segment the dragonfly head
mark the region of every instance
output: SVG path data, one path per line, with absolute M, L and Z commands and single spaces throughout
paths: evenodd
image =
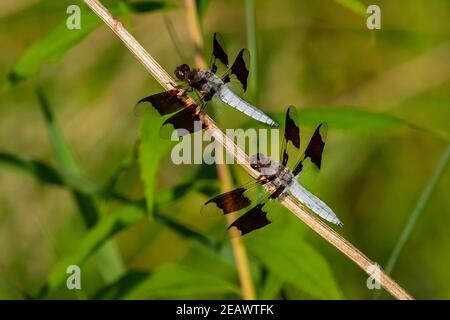
M 267 168 L 271 166 L 271 160 L 267 157 L 261 153 L 257 153 L 257 154 L 251 156 L 250 159 L 250 166 L 255 170 L 260 171 L 258 172 L 262 171 L 263 168 Z
M 176 68 L 174 73 L 178 80 L 184 81 L 188 81 L 190 77 L 191 73 L 190 67 L 186 64 L 182 64 Z

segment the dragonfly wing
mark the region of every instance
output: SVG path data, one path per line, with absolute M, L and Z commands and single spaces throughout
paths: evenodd
M 297 114 L 295 106 L 290 106 L 286 112 L 285 123 L 285 128 L 282 146 L 280 153 L 281 164 L 286 167 L 288 163 L 289 157 L 294 154 L 298 154 L 300 147 L 300 131 L 299 127 L 296 122 L 297 120 Z
M 322 157 L 327 135 L 327 130 L 328 128 L 326 123 L 321 123 L 316 129 L 313 134 L 309 143 L 301 159 L 298 163 L 293 169 L 293 173 L 296 177 L 306 166 L 312 173 L 313 171 L 316 173 L 320 170 Z
M 224 215 L 229 213 L 238 211 L 250 205 L 251 201 L 246 194 L 247 189 L 241 187 L 228 192 L 224 193 L 213 198 L 206 202 L 204 206 L 205 210 L 213 204 L 217 207 L 217 209 L 221 210 Z
M 165 115 L 173 113 L 185 107 L 185 103 L 178 95 L 178 90 L 171 90 L 167 91 L 148 96 L 138 101 L 138 106 L 145 102 L 149 102 L 153 107 L 153 108 L 157 110 L 160 115 Z
M 212 67 L 214 67 L 217 58 L 224 66 L 228 67 L 228 56 L 224 49 L 224 47 L 222 44 L 223 42 L 218 34 L 219 33 L 214 33 L 213 40 L 213 60 Z
M 263 209 L 265 203 L 260 203 L 245 213 L 233 222 L 228 228 L 229 229 L 234 227 L 240 231 L 240 235 L 242 236 L 250 232 L 261 228 L 271 223 L 271 222 L 267 217 L 267 213 Z
M 230 76 L 235 76 L 240 83 L 244 92 L 246 91 L 250 65 L 250 55 L 248 50 L 246 49 L 241 49 L 236 58 L 233 64 L 230 69 Z
M 202 121 L 201 116 L 201 112 L 196 105 L 192 105 L 187 107 L 176 113 L 166 120 L 163 124 L 160 131 L 160 136 L 166 139 L 170 139 L 173 135 L 174 130 L 175 130 L 179 138 L 189 134 L 205 129 L 206 125 Z
M 228 229 L 235 227 L 240 231 L 241 236 L 257 229 L 261 228 L 270 223 L 267 217 L 267 213 L 263 209 L 264 206 L 271 197 L 271 193 L 267 192 L 262 186 L 270 181 L 270 180 L 254 180 L 247 184 L 233 190 L 217 196 L 206 202 L 202 209 L 202 215 L 209 215 L 212 213 L 228 214 L 232 212 L 236 212 L 251 206 L 251 209 L 244 213 L 231 224 Z
M 235 189 L 221 194 L 207 201 L 203 206 L 201 211 L 202 215 L 211 215 L 212 213 L 218 215 L 224 215 L 228 214 L 232 212 L 236 212 L 258 202 L 262 195 L 266 193 L 264 189 L 260 186 L 265 183 L 257 180 L 253 180 L 248 183 L 241 186 Z

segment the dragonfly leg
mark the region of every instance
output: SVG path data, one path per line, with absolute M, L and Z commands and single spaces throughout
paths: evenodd
M 206 94 L 202 94 L 200 95 L 198 91 L 195 91 L 196 95 L 197 95 L 198 103 L 202 112 L 204 111 L 207 105 L 207 101 L 208 102 L 205 98 Z

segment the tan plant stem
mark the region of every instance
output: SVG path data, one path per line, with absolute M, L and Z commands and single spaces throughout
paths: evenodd
M 229 230 L 233 254 L 235 259 L 241 286 L 242 296 L 244 300 L 255 300 L 256 296 L 251 275 L 246 249 L 235 227 Z M 216 168 L 220 183 L 221 192 L 226 192 L 232 190 L 232 184 L 230 174 L 225 164 L 217 163 Z M 232 213 L 225 215 L 227 223 L 229 226 L 237 217 L 235 213 Z
M 196 7 L 196 1 L 192 0 L 185 0 L 186 14 L 187 22 L 192 42 L 194 44 L 195 56 L 194 54 L 195 62 L 196 66 L 200 68 L 205 68 L 206 64 L 203 55 L 203 37 L 202 35 Z
M 247 252 L 245 247 L 235 228 L 229 230 L 232 249 L 240 281 L 242 296 L 243 300 L 255 300 L 256 296 L 248 261 Z M 194 48 L 194 56 L 197 68 L 206 68 L 207 64 L 203 55 L 203 39 L 195 2 L 194 0 L 185 0 L 186 12 L 188 26 Z M 216 163 L 216 169 L 219 179 L 221 192 L 225 192 L 231 190 L 233 185 L 228 167 L 222 163 Z M 231 213 L 225 216 L 226 220 L 229 226 L 237 217 L 235 213 Z
M 283 199 L 280 202 L 307 225 L 343 253 L 367 273 L 371 274 L 370 266 L 377 265 L 345 239 L 329 227 L 314 215 L 309 213 L 306 208 L 293 197 L 288 196 Z M 104 6 L 97 0 L 83 0 L 116 34 L 159 83 L 167 90 L 174 89 L 174 82 L 171 78 L 151 56 L 123 26 L 121 22 L 114 18 Z M 202 119 L 205 124 L 217 143 L 221 144 L 234 158 L 252 177 L 256 178 L 259 174 L 251 168 L 249 164 L 248 157 L 242 149 L 235 145 L 233 141 L 222 132 L 211 118 L 207 115 L 203 115 Z M 380 268 L 379 272 L 381 285 L 393 296 L 398 299 L 407 300 L 414 299 L 408 293 L 393 280 Z M 192 104 L 196 103 L 187 97 L 186 102 Z

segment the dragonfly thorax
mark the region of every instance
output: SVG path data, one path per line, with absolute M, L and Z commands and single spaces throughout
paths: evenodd
M 191 85 L 198 90 L 207 97 L 211 98 L 224 84 L 221 78 L 214 74 L 211 70 L 203 69 L 197 69 L 192 72 L 193 74 L 191 82 Z
M 294 176 L 291 171 L 280 163 L 269 158 L 260 153 L 259 153 L 250 157 L 250 164 L 252 168 L 259 172 L 262 176 L 269 177 L 277 177 L 271 181 L 275 187 L 284 186 L 286 187 L 290 185 L 294 178 Z

